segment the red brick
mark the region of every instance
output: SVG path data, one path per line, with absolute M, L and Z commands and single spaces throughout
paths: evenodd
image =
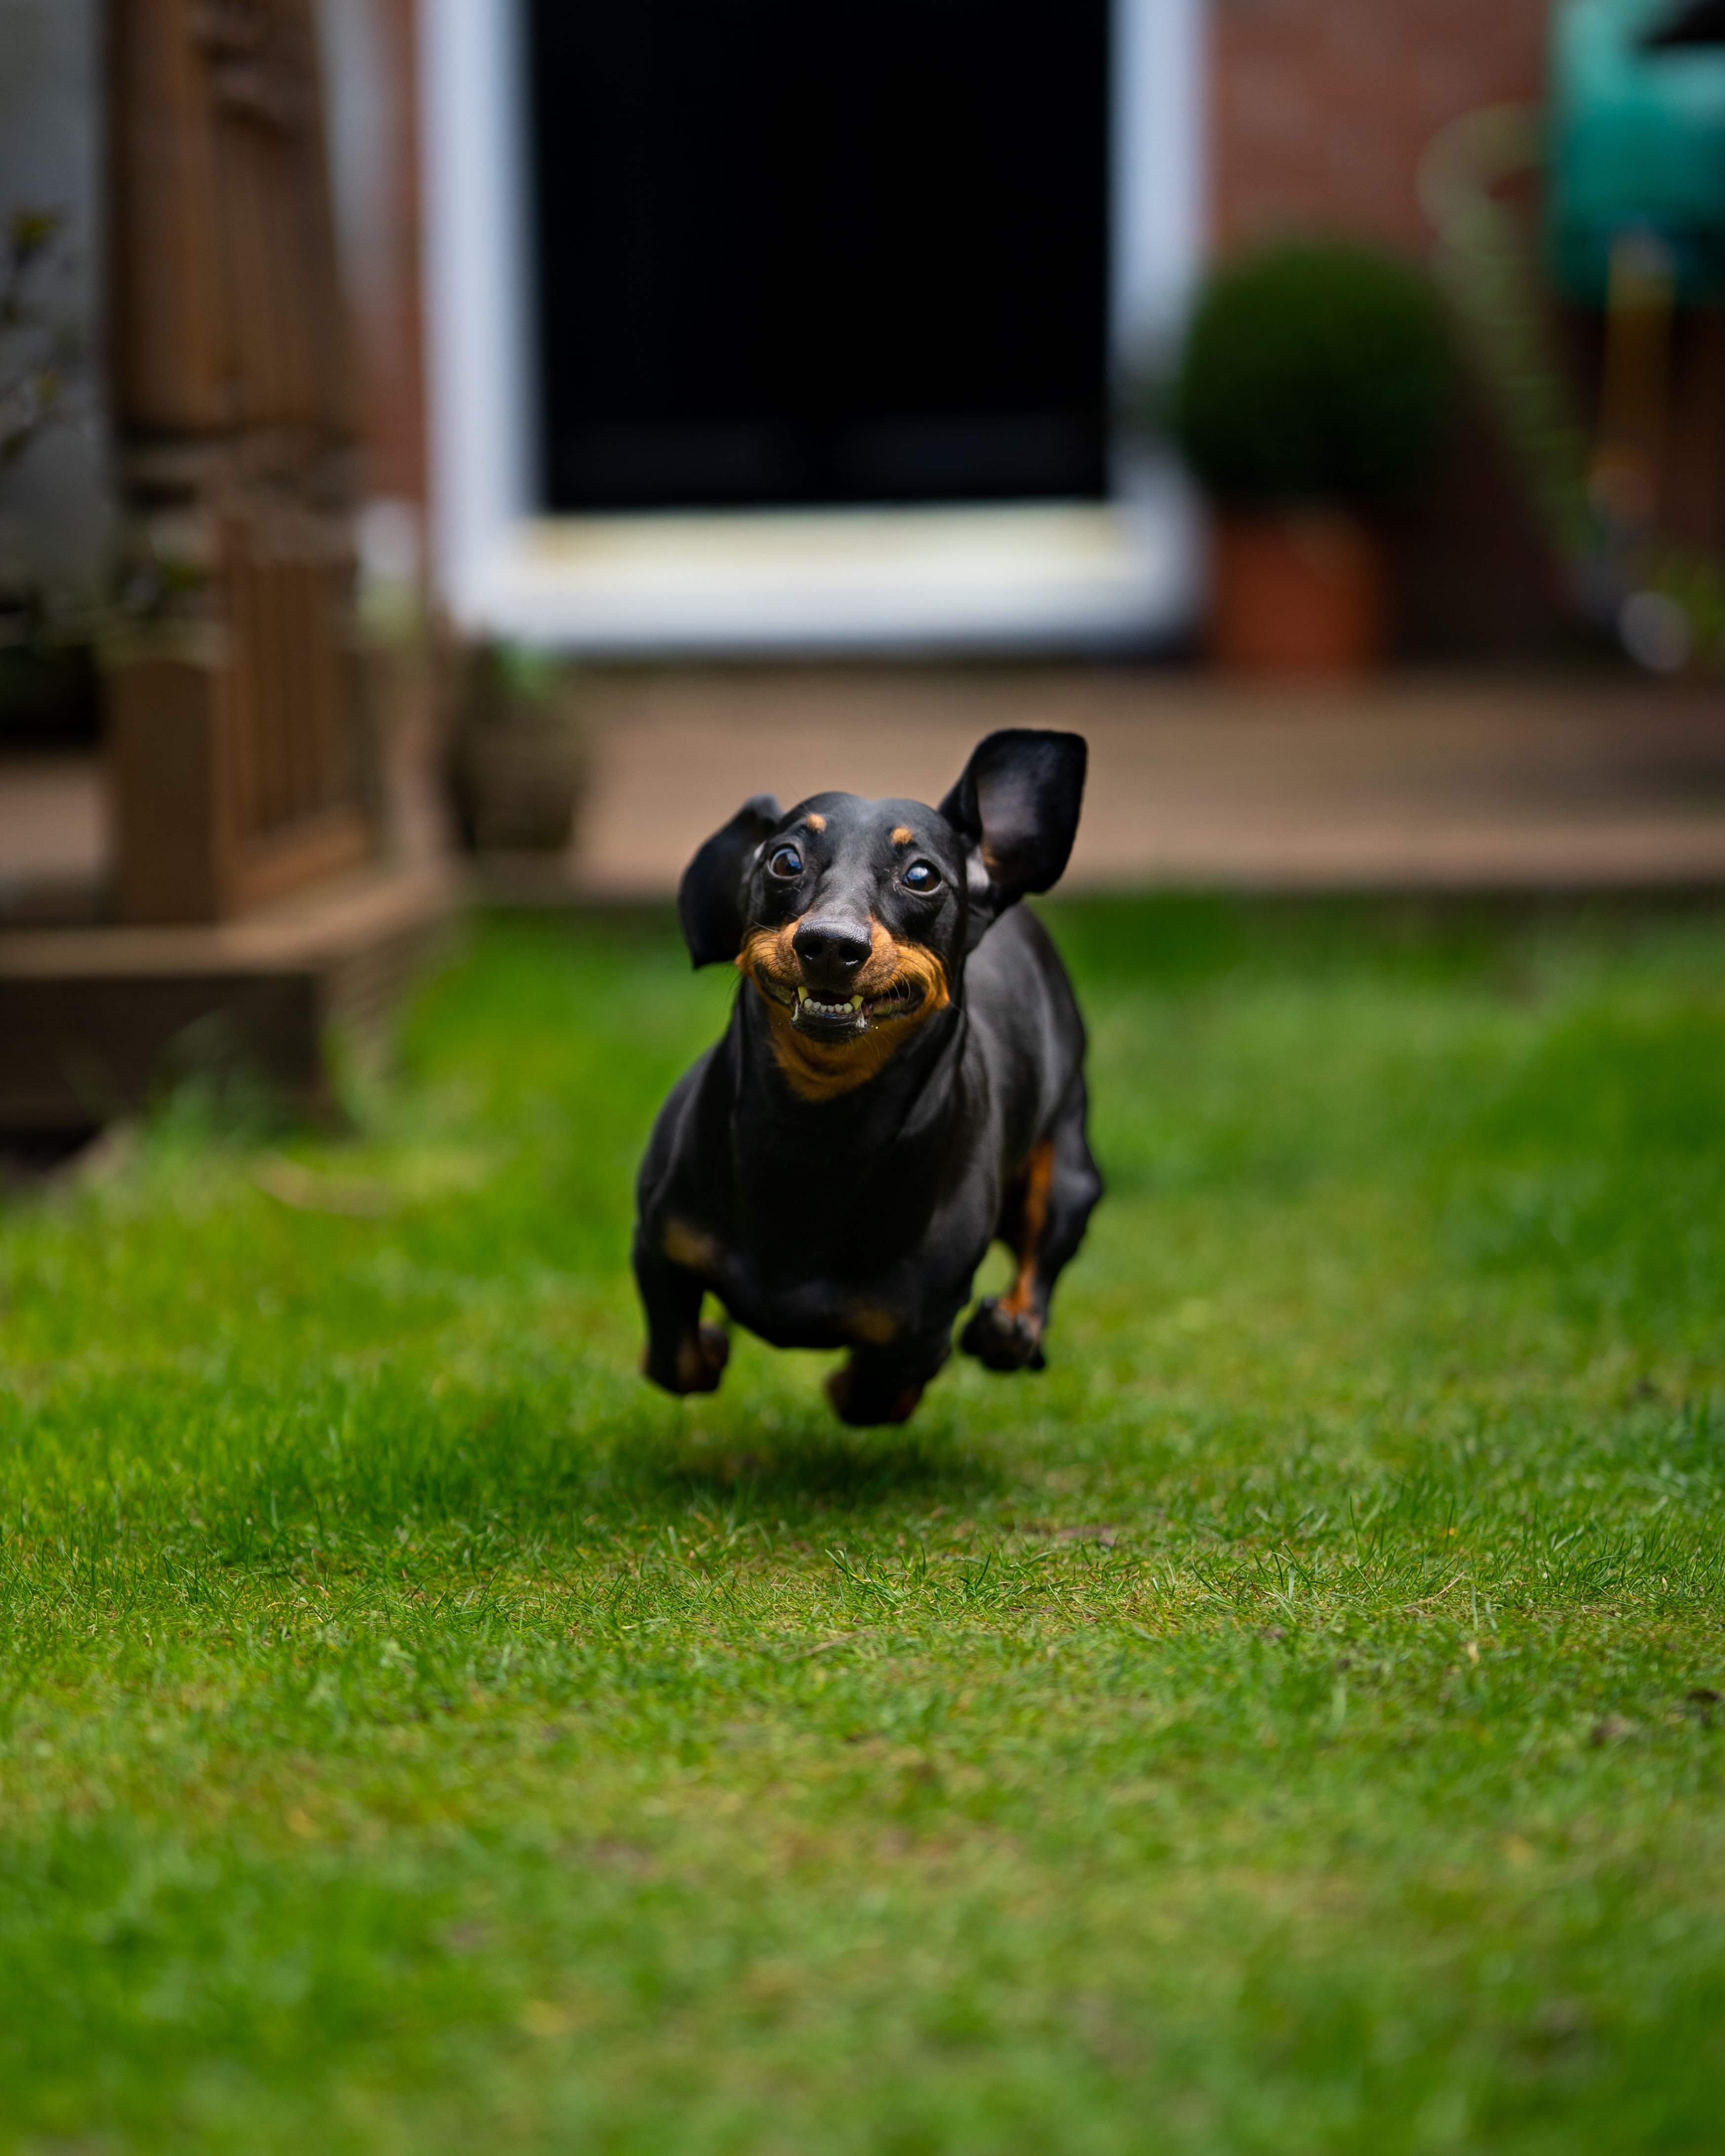
M 1448 121 L 1476 106 L 1538 96 L 1542 74 L 1548 0 L 1219 0 L 1213 18 L 1212 203 L 1214 238 L 1226 247 L 1267 229 L 1329 228 L 1369 234 L 1420 253 L 1430 242 L 1415 192 L 1417 166 L 1428 141 Z

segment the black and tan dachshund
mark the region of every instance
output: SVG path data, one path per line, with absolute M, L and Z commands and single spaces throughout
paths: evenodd
M 726 1032 L 680 1081 L 660 1113 L 639 1178 L 634 1261 L 648 1325 L 644 1374 L 676 1394 L 716 1389 L 729 1354 L 725 1331 L 700 1321 L 709 1291 L 737 1322 L 778 1347 L 850 1350 L 827 1387 L 839 1417 L 856 1425 L 904 1421 L 950 1353 L 952 1332 L 991 1240 L 1006 1243 L 1019 1268 L 1011 1291 L 977 1306 L 959 1345 L 995 1371 L 1040 1368 L 1053 1285 L 1078 1246 L 1102 1186 L 1087 1144 L 1083 1025 L 1066 973 L 1043 926 L 1015 901 L 1051 888 L 1065 868 L 1079 819 L 1087 747 L 1072 734 L 1011 729 L 988 736 L 937 810 L 912 801 L 820 793 L 783 814 L 771 797 L 756 797 L 701 849 L 681 881 L 677 908 L 695 966 L 733 962 L 743 977 Z

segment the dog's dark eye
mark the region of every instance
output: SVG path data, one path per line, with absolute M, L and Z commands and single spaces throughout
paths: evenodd
M 770 873 L 783 880 L 793 880 L 802 874 L 803 865 L 801 855 L 795 847 L 788 845 L 778 849 L 770 858 L 768 865 Z
M 910 865 L 904 872 L 901 880 L 907 888 L 920 893 L 930 892 L 938 887 L 941 879 L 938 870 L 927 860 L 917 860 Z

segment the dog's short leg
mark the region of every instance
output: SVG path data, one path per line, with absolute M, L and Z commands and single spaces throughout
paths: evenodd
M 634 1267 L 647 1320 L 648 1336 L 642 1362 L 643 1374 L 667 1391 L 678 1395 L 716 1390 L 729 1358 L 729 1339 L 722 1327 L 699 1322 L 705 1285 L 701 1276 L 667 1259 L 644 1255 L 638 1248 Z
M 1101 1193 L 1101 1179 L 1088 1147 L 1086 1125 L 1087 1101 L 1081 1077 L 1069 1095 L 1049 1136 L 1035 1146 L 1004 1204 L 999 1233 L 1019 1260 L 1014 1284 L 1004 1296 L 983 1298 L 963 1330 L 959 1346 L 989 1368 L 1002 1372 L 1045 1367 L 1043 1344 L 1055 1282 L 1081 1244 L 1089 1216 Z
M 911 1418 L 927 1386 L 947 1359 L 951 1349 L 949 1334 L 944 1332 L 934 1338 L 885 1348 L 858 1348 L 826 1381 L 827 1395 L 840 1420 L 860 1428 L 904 1422 Z

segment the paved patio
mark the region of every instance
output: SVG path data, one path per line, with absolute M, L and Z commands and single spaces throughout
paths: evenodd
M 1671 886 L 1725 881 L 1725 696 L 1607 675 L 1563 677 L 1394 676 L 1356 686 L 1255 687 L 1187 671 L 821 671 L 595 675 L 588 690 L 594 736 L 592 778 L 575 851 L 542 885 L 604 900 L 668 893 L 695 847 L 750 793 L 769 790 L 787 804 L 824 788 L 938 800 L 978 738 L 999 726 L 1050 726 L 1082 732 L 1091 744 L 1091 779 L 1068 887 L 1456 889 Z
M 0 923 L 19 919 L 80 920 L 92 916 L 110 844 L 106 804 L 97 767 L 88 755 L 18 754 L 0 759 Z
M 1563 676 L 1395 675 L 1355 686 L 1247 686 L 1194 671 L 1023 669 L 594 672 L 587 685 L 593 767 L 576 845 L 567 859 L 494 863 L 485 876 L 496 895 L 550 902 L 655 898 L 669 894 L 695 847 L 750 793 L 770 790 L 786 803 L 825 788 L 938 799 L 979 737 L 998 726 L 1052 726 L 1082 732 L 1091 743 L 1091 783 L 1068 886 L 1406 890 L 1635 887 L 1725 883 L 1725 695 L 1604 674 Z M 108 845 L 98 770 L 88 758 L 0 762 L 0 921 L 92 918 Z

